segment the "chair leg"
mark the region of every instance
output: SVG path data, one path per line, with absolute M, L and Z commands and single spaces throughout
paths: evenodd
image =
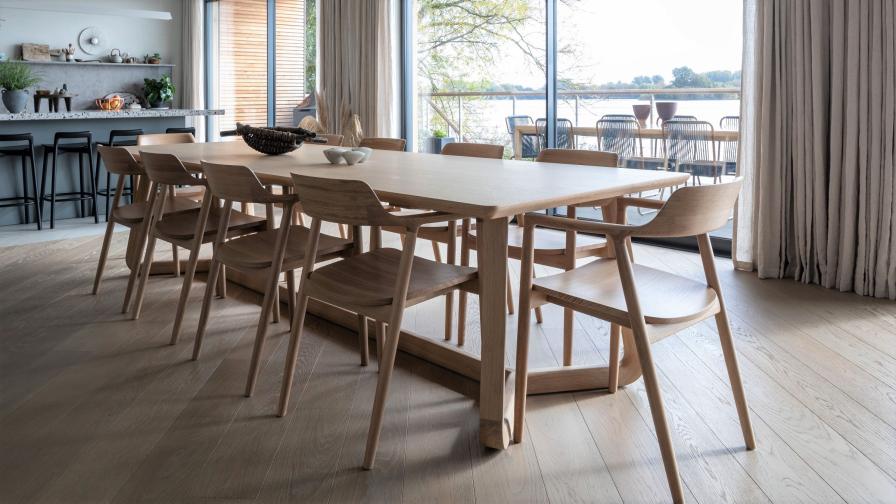
M 676 459 L 663 404 L 658 378 L 653 364 L 649 340 L 643 323 L 640 328 L 636 323 L 636 327 L 632 329 L 641 367 L 649 405 L 662 457 L 667 479 L 674 502 L 679 503 L 684 502 L 684 496 Z
M 564 308 L 563 325 L 563 366 L 572 366 L 573 337 L 574 321 L 574 311 L 568 308 Z
M 390 321 L 384 344 L 384 353 L 381 359 L 380 369 L 366 445 L 363 468 L 368 470 L 373 467 L 380 434 L 388 390 L 396 356 L 401 326 L 402 314 L 400 310 L 397 316 Z
M 457 342 L 458 346 L 463 346 L 465 341 L 467 306 L 468 293 L 462 290 L 459 294 L 458 309 L 458 320 L 457 329 L 458 335 Z M 462 221 L 461 246 L 460 261 L 462 266 L 469 266 L 470 260 L 470 248 L 468 238 L 470 223 L 469 218 Z
M 56 192 L 56 184 L 57 166 L 58 152 L 54 149 L 52 168 L 51 177 L 51 192 L 50 199 L 51 197 L 50 220 L 50 228 L 55 230 L 55 214 Z
M 508 314 L 513 315 L 514 313 L 514 304 L 513 293 L 511 287 L 511 280 L 509 270 L 506 277 L 506 286 L 507 294 L 506 298 L 507 310 Z
M 212 259 L 209 269 L 209 275 L 204 294 L 200 315 L 199 323 L 194 341 L 194 347 L 192 357 L 193 362 L 198 360 L 200 353 L 203 339 L 206 329 L 212 297 L 218 282 L 218 277 L 221 270 L 218 260 Z M 263 313 L 261 320 L 265 320 Z
M 24 154 L 21 158 L 22 186 L 23 190 L 22 194 L 24 205 L 23 204 L 24 216 L 24 223 L 28 223 L 30 220 L 30 210 L 28 202 L 28 188 L 27 165 L 26 160 Z
M 368 366 L 369 362 L 369 347 L 368 320 L 366 316 L 359 314 L 357 316 L 359 326 L 358 328 L 359 346 L 361 361 L 361 366 Z
M 44 208 L 43 208 L 47 186 L 48 152 L 46 149 L 43 149 L 43 163 L 41 180 L 40 195 L 40 210 L 42 215 L 44 215 Z
M 286 359 L 281 389 L 278 411 L 277 415 L 282 418 L 286 413 L 291 393 L 293 379 L 297 362 L 307 309 L 308 301 L 309 297 L 300 291 L 298 298 L 295 322 L 291 331 L 289 346 Z
M 435 241 L 431 241 L 431 243 L 433 251 L 435 261 L 440 263 L 443 262 L 440 249 L 438 243 Z
M 87 154 L 88 160 L 87 169 L 87 173 L 90 183 L 91 191 L 90 195 L 91 199 L 91 206 L 94 218 L 95 224 L 99 224 L 99 220 L 97 208 L 97 184 L 93 176 L 91 176 L 91 170 L 93 163 L 93 156 L 92 151 L 89 150 Z
M 381 367 L 384 350 L 384 342 L 386 331 L 386 323 L 381 321 L 375 321 L 375 340 L 377 349 L 378 371 Z
M 279 311 L 279 306 L 274 306 L 278 298 L 277 293 L 279 289 L 279 281 L 280 271 L 272 269 L 265 294 L 257 329 L 256 335 L 245 392 L 245 397 L 252 397 L 259 372 L 261 355 L 264 346 L 269 318 L 271 310 Z
M 746 447 L 749 451 L 755 449 L 755 441 L 748 407 L 742 383 L 734 344 L 726 312 L 723 308 L 715 317 L 727 370 Z
M 79 152 L 78 155 L 78 165 L 79 195 L 82 199 L 78 199 L 79 211 L 80 209 L 79 217 L 84 217 L 86 212 L 86 206 L 83 197 L 85 193 L 83 166 L 83 153 Z
M 220 271 L 219 273 L 220 277 L 217 286 L 217 294 L 219 298 L 224 299 L 227 297 L 226 281 L 226 268 L 223 264 L 219 264 Z
M 34 192 L 34 198 L 37 229 L 42 231 L 42 197 L 41 197 L 37 182 L 36 171 L 34 161 L 34 155 L 32 150 L 31 156 L 29 156 L 31 171 L 31 179 Z
M 132 319 L 136 321 L 140 317 L 145 292 L 145 288 L 150 272 L 152 264 L 154 250 L 157 239 L 154 235 L 150 235 L 145 254 L 144 259 L 141 265 L 140 279 L 135 298 Z
M 609 393 L 616 393 L 618 388 L 619 368 L 619 350 L 622 328 L 617 324 L 611 324 L 609 336 L 610 336 L 609 365 L 609 378 L 608 389 Z
M 96 295 L 98 291 L 105 266 L 112 236 L 114 231 L 115 222 L 111 220 L 107 220 L 107 225 L 102 245 L 93 287 L 92 294 Z
M 174 323 L 170 343 L 172 345 L 176 345 L 182 324 L 185 309 L 189 296 L 194 278 L 201 246 L 201 240 L 195 239 L 192 247 L 190 251 L 189 259 L 186 271 L 184 275 L 183 283 L 176 311 Z
M 172 254 L 174 277 L 177 278 L 181 276 L 181 264 L 180 266 L 178 247 L 177 245 L 172 244 Z
M 445 326 L 444 341 L 451 341 L 454 305 L 454 291 L 452 290 L 445 295 L 445 318 L 444 322 Z M 456 222 L 453 221 L 449 223 L 448 230 L 447 259 L 447 263 L 452 265 L 456 264 L 456 257 L 457 253 L 456 248 Z M 433 241 L 434 245 L 437 242 Z
M 540 306 L 539 306 L 535 308 L 534 309 L 536 319 L 536 323 L 541 324 L 543 323 L 543 315 L 542 310 Z M 536 274 L 533 266 L 533 278 L 536 278 Z
M 285 273 L 287 284 L 288 297 L 287 301 L 288 307 L 288 318 L 289 328 L 291 329 L 295 312 L 295 297 L 296 293 L 295 270 L 290 270 Z
M 513 439 L 515 443 L 521 443 L 525 429 L 525 412 L 527 391 L 528 353 L 529 347 L 530 317 L 521 315 L 518 319 L 518 330 L 516 355 L 514 403 L 514 420 Z M 530 306 L 528 293 L 521 293 L 521 300 L 520 313 L 529 313 Z

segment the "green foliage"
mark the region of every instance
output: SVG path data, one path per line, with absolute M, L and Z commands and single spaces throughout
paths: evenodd
M 170 76 L 165 75 L 158 79 L 144 79 L 144 95 L 147 101 L 151 104 L 160 102 L 165 103 L 170 102 L 173 98 L 176 90 Z
M 24 90 L 41 82 L 40 76 L 33 72 L 31 67 L 25 63 L 10 61 L 0 63 L 0 88 L 12 91 Z
M 306 20 L 305 43 L 305 89 L 306 93 L 312 92 L 316 87 L 316 34 L 317 30 L 316 7 L 316 0 L 306 0 L 305 5 Z
M 437 138 L 445 138 L 448 136 L 446 131 L 445 131 L 441 129 L 434 129 L 432 132 L 432 137 Z

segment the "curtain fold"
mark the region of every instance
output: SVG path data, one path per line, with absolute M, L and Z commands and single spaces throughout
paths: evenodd
M 179 87 L 181 104 L 185 108 L 205 108 L 204 63 L 204 6 L 205 0 L 182 0 L 181 21 L 182 34 L 181 43 L 181 82 Z M 187 124 L 196 128 L 197 140 L 204 141 L 205 137 L 205 118 L 201 116 L 187 117 Z
M 896 181 L 894 175 L 896 104 L 896 3 L 891 0 L 745 0 L 745 40 L 742 105 L 742 138 L 739 165 L 747 183 L 739 204 L 734 251 L 736 268 L 755 269 L 762 278 L 792 277 L 800 281 L 876 297 L 896 299 Z
M 320 66 L 318 87 L 330 110 L 328 126 L 331 132 L 342 132 L 344 111 L 358 115 L 365 136 L 388 136 L 392 134 L 395 124 L 392 108 L 395 101 L 393 94 L 393 83 L 397 62 L 393 57 L 394 50 L 392 32 L 397 29 L 393 22 L 395 7 L 391 0 L 330 0 L 321 2 L 318 21 Z

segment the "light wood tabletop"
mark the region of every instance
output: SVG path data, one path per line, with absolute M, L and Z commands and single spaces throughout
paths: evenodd
M 326 147 L 308 144 L 287 155 L 269 156 L 253 151 L 241 141 L 128 148 L 135 156 L 140 151 L 175 154 L 188 168 L 200 170 L 200 161 L 248 166 L 265 184 L 291 184 L 291 173 L 323 177 L 362 180 L 372 187 L 380 199 L 404 207 L 450 212 L 476 218 L 480 305 L 481 355 L 479 359 L 450 343 L 441 343 L 403 331 L 400 344 L 401 349 L 480 381 L 480 441 L 486 446 L 502 450 L 509 445 L 513 426 L 512 410 L 514 383 L 512 372 L 506 369 L 506 293 L 508 217 L 524 212 L 593 201 L 683 184 L 690 176 L 684 173 L 477 158 L 376 150 L 368 161 L 353 166 L 328 164 L 322 152 Z M 569 366 L 560 369 L 531 371 L 529 390 L 541 393 L 566 390 L 606 388 L 608 375 L 606 367 Z M 624 358 L 620 364 L 620 385 L 631 383 L 641 375 L 636 359 Z M 334 310 L 330 305 L 309 309 L 326 318 L 344 323 L 349 315 Z M 623 344 L 632 344 L 624 334 Z

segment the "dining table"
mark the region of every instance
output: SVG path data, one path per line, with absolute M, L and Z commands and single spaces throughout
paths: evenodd
M 672 172 L 455 156 L 410 152 L 375 150 L 366 162 L 352 165 L 329 163 L 324 155 L 325 146 L 306 144 L 287 154 L 272 156 L 254 151 L 241 140 L 223 142 L 127 147 L 139 161 L 139 151 L 173 154 L 189 169 L 201 172 L 201 162 L 241 165 L 250 168 L 263 184 L 290 187 L 292 173 L 329 178 L 361 180 L 368 184 L 382 201 L 405 208 L 443 211 L 476 219 L 481 343 L 479 356 L 454 343 L 402 330 L 399 349 L 479 382 L 480 441 L 486 447 L 506 449 L 512 440 L 513 370 L 507 366 L 507 314 L 505 310 L 509 219 L 518 214 L 608 199 L 680 185 L 686 182 L 688 174 Z M 534 394 L 607 388 L 609 379 L 608 366 L 578 365 L 530 370 L 528 392 Z M 641 374 L 631 333 L 623 329 L 622 343 L 623 353 L 619 366 L 619 385 L 632 384 Z M 356 318 L 353 313 L 319 302 L 309 304 L 309 312 L 346 327 L 355 328 Z M 258 290 L 262 289 L 263 281 L 228 271 L 228 279 Z
M 513 137 L 513 152 L 514 159 L 521 159 L 522 149 L 522 140 L 523 136 L 533 136 L 537 135 L 537 130 L 535 125 L 530 124 L 526 125 L 520 125 L 515 127 Z M 716 142 L 733 142 L 738 140 L 740 132 L 732 130 L 714 130 L 709 135 L 710 139 Z M 661 128 L 639 128 L 639 134 L 641 139 L 652 140 L 662 140 L 665 134 Z M 598 132 L 596 126 L 574 126 L 571 133 L 575 136 L 579 136 L 598 137 Z

